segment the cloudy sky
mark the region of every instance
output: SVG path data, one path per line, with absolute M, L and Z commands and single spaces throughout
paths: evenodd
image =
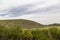
M 13 19 L 26 19 L 38 22 L 42 24 L 47 24 L 56 23 L 60 23 L 60 0 L 0 0 L 0 20 Z

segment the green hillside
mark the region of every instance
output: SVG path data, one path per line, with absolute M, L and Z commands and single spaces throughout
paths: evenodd
M 35 22 L 33 21 L 26 20 L 22 19 L 17 19 L 15 20 L 0 20 L 0 25 L 2 26 L 9 27 L 13 27 L 17 26 L 21 28 L 31 28 L 42 27 L 43 25 Z
M 60 24 L 55 24 L 57 23 L 48 25 L 43 25 L 39 23 L 32 21 L 22 19 L 18 19 L 16 20 L 0 20 L 0 40 L 60 40 Z M 27 29 L 24 29 L 24 28 L 27 28 Z M 30 28 L 32 29 L 29 29 L 28 28 Z M 23 28 L 22 30 L 21 28 L 22 28 Z

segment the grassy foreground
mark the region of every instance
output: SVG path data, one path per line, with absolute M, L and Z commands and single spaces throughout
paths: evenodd
M 20 27 L 8 27 L 0 26 L 0 40 L 60 40 L 60 27 L 51 27 L 39 28 L 34 28 L 34 30 L 32 29 L 20 29 Z

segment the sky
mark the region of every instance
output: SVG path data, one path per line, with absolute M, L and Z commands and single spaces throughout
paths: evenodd
M 49 24 L 56 23 L 60 23 L 60 0 L 0 0 L 0 20 L 6 20 L 10 19 L 8 20 L 13 19 L 25 19 L 30 20 L 43 24 Z

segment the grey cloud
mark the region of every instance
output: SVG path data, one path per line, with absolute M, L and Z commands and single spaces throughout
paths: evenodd
M 7 10 L 9 11 L 5 13 L 7 14 L 1 14 L 0 16 L 2 16 L 11 15 L 8 17 L 17 17 L 23 15 L 30 14 L 33 13 L 31 14 L 36 13 L 44 14 L 49 13 L 47 14 L 51 13 L 53 14 L 54 13 L 60 13 L 60 4 L 51 6 L 46 8 L 42 8 L 34 10 L 28 10 L 31 8 L 35 5 L 38 5 L 36 4 L 28 4 L 30 5 L 25 5 L 17 7 L 15 7 Z M 40 4 L 40 3 L 39 2 L 39 4 Z

